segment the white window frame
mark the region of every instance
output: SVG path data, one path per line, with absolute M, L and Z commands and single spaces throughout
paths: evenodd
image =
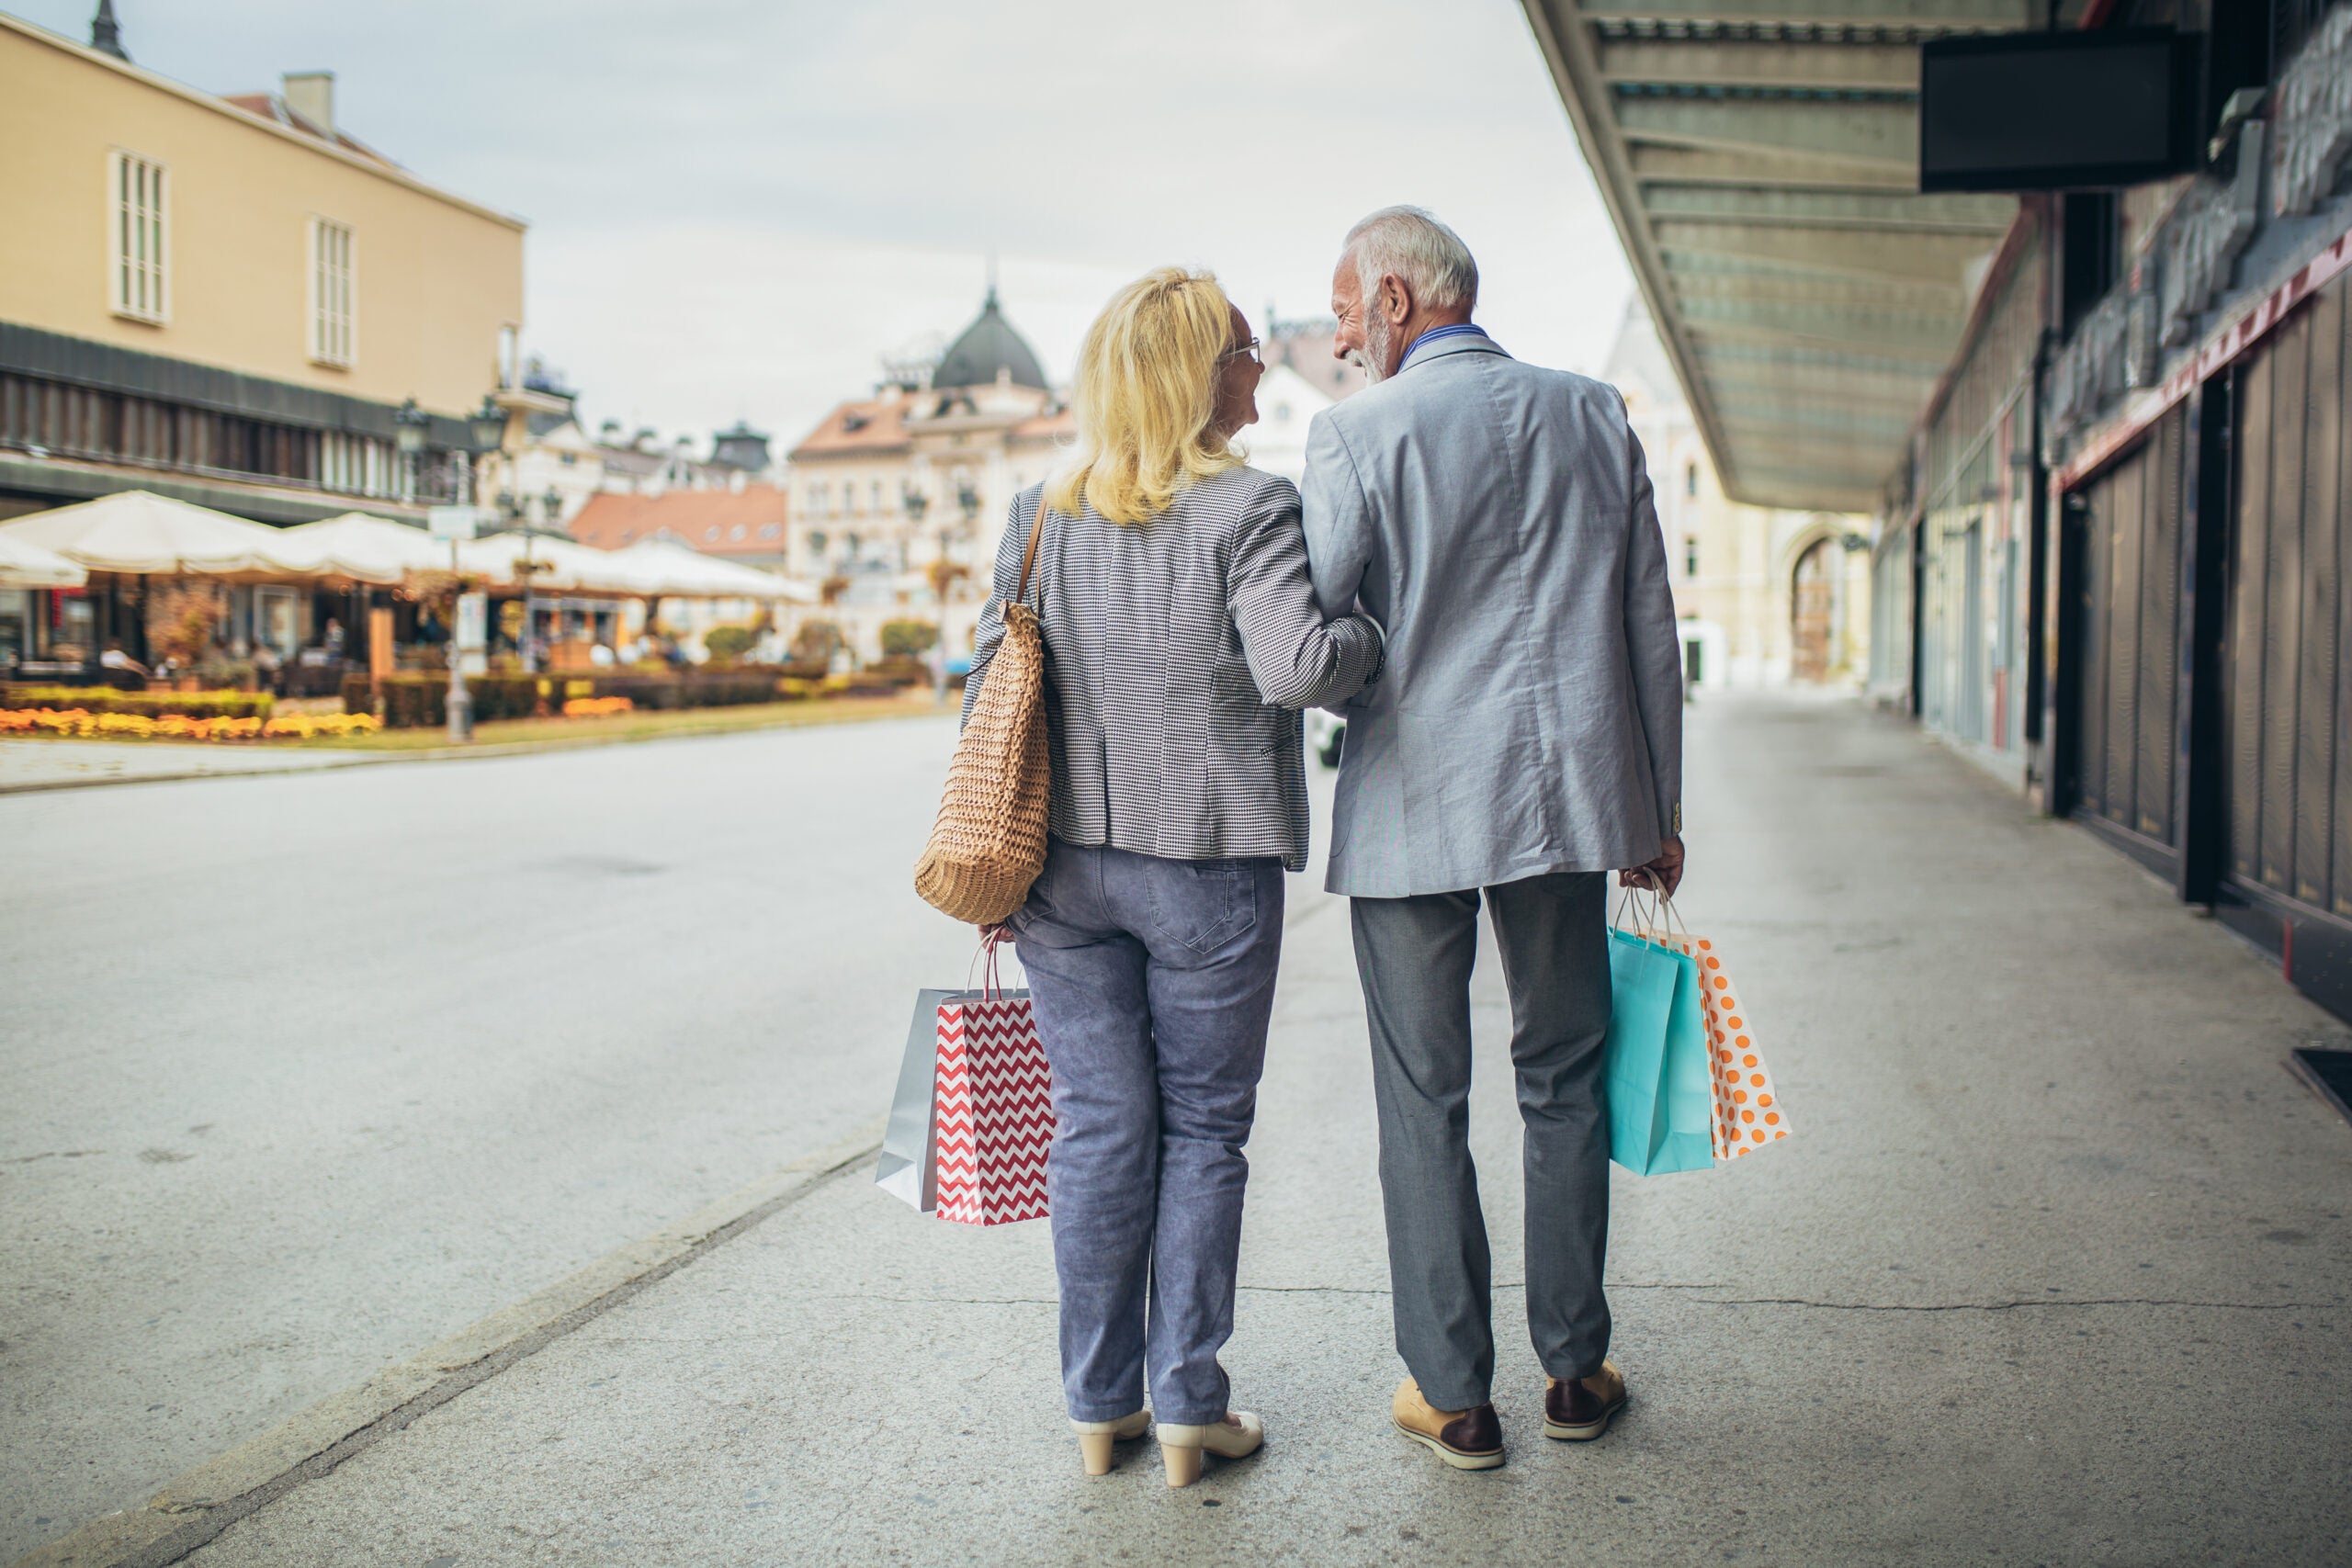
M 308 310 L 311 362 L 335 368 L 350 368 L 356 361 L 356 239 L 351 227 L 314 214 L 308 223 Z
M 170 186 L 167 165 L 120 148 L 108 152 L 105 209 L 107 215 L 108 271 L 107 290 L 112 314 L 153 325 L 167 325 L 170 319 Z

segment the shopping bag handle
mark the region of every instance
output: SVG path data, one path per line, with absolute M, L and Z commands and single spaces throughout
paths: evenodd
M 1629 885 L 1622 894 L 1611 923 L 1612 930 L 1623 931 L 1625 910 L 1631 906 L 1636 920 L 1636 933 L 1645 929 L 1669 934 L 1678 932 L 1689 940 L 1690 932 L 1675 908 L 1671 894 L 1667 891 L 1656 873 L 1642 868 L 1635 874 L 1649 878 L 1649 886 Z M 1650 901 L 1645 914 L 1640 899 L 1646 894 Z
M 975 966 L 978 967 L 982 985 L 983 999 L 1000 1000 L 1003 987 L 999 972 L 999 949 L 1012 941 L 1008 928 L 1002 925 L 983 928 L 981 941 L 967 969 L 966 990 L 970 991 Z

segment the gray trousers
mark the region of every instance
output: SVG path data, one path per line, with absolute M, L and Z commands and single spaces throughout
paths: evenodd
M 1352 932 L 1370 1025 L 1396 1348 L 1432 1407 L 1457 1411 L 1488 1402 L 1494 1368 L 1490 1252 L 1467 1135 L 1472 1065 L 1469 985 L 1476 955 L 1479 890 L 1351 901 Z M 1528 1321 L 1534 1350 L 1549 1376 L 1577 1379 L 1600 1371 L 1611 1327 L 1603 1286 L 1609 1191 L 1609 1143 L 1603 1101 L 1602 1052 L 1611 1010 L 1603 873 L 1548 874 L 1487 889 L 1513 1016 L 1511 1052 L 1523 1130 L 1524 1240 Z
M 1044 872 L 1012 922 L 1052 1077 L 1057 1131 L 1047 1166 L 1048 1200 L 1059 1290 L 1059 1337 L 1068 1410 L 1081 1422 L 1123 1419 L 1148 1402 L 1160 1421 L 1201 1426 L 1224 1418 L 1229 1387 L 1216 1355 L 1232 1332 L 1247 1159 L 1278 967 L 1284 891 L 1281 862 L 1271 857 L 1189 863 L 1053 840 Z

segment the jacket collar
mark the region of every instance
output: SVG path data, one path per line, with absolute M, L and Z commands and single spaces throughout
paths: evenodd
M 1450 333 L 1432 341 L 1427 333 L 1416 340 L 1398 367 L 1398 375 L 1419 364 L 1453 354 L 1469 353 L 1492 354 L 1509 357 L 1508 354 L 1480 329 L 1466 333 Z

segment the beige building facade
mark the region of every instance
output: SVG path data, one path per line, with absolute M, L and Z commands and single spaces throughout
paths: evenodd
M 420 181 L 334 125 L 332 74 L 289 75 L 277 92 L 215 97 L 104 51 L 0 15 L 0 508 L 18 512 L 140 484 L 269 522 L 291 522 L 371 503 L 451 500 L 467 474 L 465 417 L 511 380 L 524 318 L 523 221 Z M 395 411 L 412 400 L 428 418 L 425 462 L 397 462 Z

